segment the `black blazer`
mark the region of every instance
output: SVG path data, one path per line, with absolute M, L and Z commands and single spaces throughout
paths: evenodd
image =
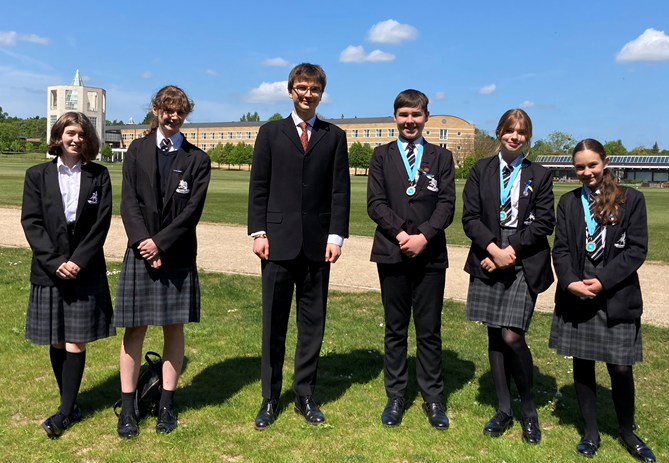
M 160 200 L 160 190 L 156 151 L 156 132 L 132 142 L 124 158 L 121 208 L 121 214 L 128 239 L 128 247 L 136 248 L 141 241 L 152 238 L 161 251 L 162 266 L 166 268 L 186 267 L 195 264 L 197 252 L 196 227 L 203 209 L 210 177 L 211 164 L 209 156 L 184 138 L 182 145 L 174 161 L 171 172 L 166 183 L 166 192 L 162 208 L 159 208 Z
M 520 179 L 517 232 L 508 239 L 516 254 L 518 263 L 523 266 L 525 277 L 531 291 L 538 294 L 546 290 L 554 280 L 550 262 L 550 247 L 546 236 L 553 233 L 555 222 L 552 174 L 550 170 L 524 159 L 522 165 Z M 490 279 L 491 273 L 484 271 L 480 264 L 482 260 L 489 256 L 485 248 L 492 242 L 501 243 L 501 229 L 499 221 L 500 201 L 499 156 L 495 155 L 478 161 L 471 170 L 463 191 L 464 208 L 462 217 L 464 232 L 472 241 L 464 271 L 475 277 L 485 280 Z M 532 180 L 531 191 L 528 187 L 528 195 L 524 197 L 523 192 L 529 180 Z
M 26 173 L 23 195 L 21 219 L 24 231 L 33 253 L 30 280 L 33 284 L 43 286 L 63 286 L 66 280 L 59 279 L 55 273 L 59 266 L 68 261 L 76 263 L 81 269 L 79 275 L 95 275 L 106 272 L 103 246 L 110 226 L 112 210 L 111 182 L 107 168 L 101 165 L 90 162 L 81 166 L 81 174 L 79 198 L 72 242 L 68 233 L 58 178 L 57 158 L 51 162 L 43 163 L 29 168 Z
M 306 258 L 313 261 L 324 261 L 328 235 L 333 234 L 348 238 L 350 203 L 350 179 L 346 136 L 344 131 L 332 124 L 316 119 L 306 152 L 303 149 L 291 115 L 284 120 L 268 122 L 261 127 L 255 143 L 249 190 L 248 223 L 248 233 L 266 231 L 269 241 L 269 260 L 276 261 L 294 259 L 303 248 Z
M 427 188 L 430 182 L 425 175 L 420 175 L 416 186 L 417 190 L 413 196 L 407 196 L 406 189 L 410 185 L 397 140 L 385 145 L 375 148 L 370 162 L 367 193 L 367 208 L 369 216 L 377 225 L 371 255 L 371 262 L 388 264 L 408 262 L 431 268 L 448 268 L 448 259 L 444 229 L 452 223 L 455 205 L 454 165 L 452 154 L 449 150 L 425 142 L 421 163 L 429 163 L 429 174 L 433 175 L 436 183 L 436 191 Z M 402 229 L 411 235 L 422 233 L 428 241 L 425 250 L 415 258 L 409 258 L 401 252 L 396 236 Z
M 620 219 L 617 224 L 607 225 L 603 267 L 597 270 L 596 275 L 604 288 L 603 295 L 606 299 L 608 317 L 613 320 L 634 320 L 641 316 L 643 309 L 642 299 L 637 270 L 646 258 L 648 242 L 647 219 L 644 195 L 635 189 L 623 187 L 627 190 L 627 201 L 619 206 Z M 585 257 L 585 220 L 581 197 L 581 187 L 562 196 L 559 202 L 557 212 L 558 216 L 553 253 L 553 261 L 558 280 L 555 298 L 556 310 L 571 311 L 592 300 L 582 300 L 567 290 L 567 286 L 573 282 L 582 280 Z

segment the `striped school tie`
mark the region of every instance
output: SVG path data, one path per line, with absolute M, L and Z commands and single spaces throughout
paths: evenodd
M 512 218 L 511 215 L 512 210 L 511 205 L 511 190 L 508 195 L 502 209 L 506 215 L 505 219 L 500 221 L 500 225 L 504 226 L 505 225 L 510 222 Z M 511 174 L 513 171 L 513 167 L 508 165 L 503 168 L 503 176 L 504 188 L 506 189 L 510 180 Z
M 595 250 L 593 252 L 589 252 L 588 256 L 593 263 L 596 264 L 600 261 L 603 256 L 604 251 L 602 237 L 602 227 L 598 222 L 592 238 L 596 246 Z M 594 192 L 589 195 L 588 201 L 591 218 L 595 219 L 594 218 L 594 209 L 596 201 L 596 196 L 600 193 Z
M 171 140 L 168 138 L 163 138 L 163 139 L 160 143 L 160 149 L 164 152 L 168 151 L 169 148 L 171 144 Z
M 407 152 L 406 157 L 407 155 L 407 160 L 411 169 L 413 169 L 415 162 L 415 152 L 414 154 L 415 148 L 415 144 L 411 141 L 407 146 Z

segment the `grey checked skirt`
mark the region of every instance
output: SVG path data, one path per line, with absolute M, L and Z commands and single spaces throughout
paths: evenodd
M 166 268 L 154 269 L 131 248 L 128 248 L 124 257 L 117 289 L 116 302 L 113 325 L 117 327 L 136 327 L 149 325 L 162 326 L 199 322 L 200 316 L 200 293 L 197 269 L 195 265 L 181 268 Z
M 473 321 L 480 321 L 489 327 L 512 327 L 519 328 L 526 332 L 529 328 L 537 296 L 530 291 L 524 276 L 524 270 L 520 264 L 506 269 L 492 271 L 490 280 L 482 280 L 471 276 L 467 298 L 465 319 Z M 509 236 L 514 235 L 517 229 L 502 229 L 502 249 L 509 245 Z
M 63 341 L 87 343 L 117 334 L 111 324 L 113 311 L 106 273 L 98 275 L 80 275 L 74 280 L 64 281 L 60 287 L 32 285 L 28 304 L 25 334 L 25 338 L 36 344 L 43 345 L 56 344 Z
M 558 355 L 576 357 L 582 359 L 600 361 L 617 365 L 631 365 L 642 361 L 642 339 L 640 319 L 620 322 L 614 322 L 608 319 L 606 311 L 606 300 L 601 296 L 593 299 L 585 300 L 577 307 L 571 307 L 567 310 L 557 306 L 553 316 L 549 340 L 549 347 L 555 349 Z M 584 266 L 585 278 L 593 278 L 598 264 L 596 268 L 587 257 Z

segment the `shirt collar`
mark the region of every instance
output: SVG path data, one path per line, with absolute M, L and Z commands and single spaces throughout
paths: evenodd
M 588 199 L 592 193 L 593 195 L 593 192 L 588 186 L 584 184 L 583 185 L 584 189 L 587 194 Z M 596 194 L 600 194 L 600 190 L 598 189 L 595 191 L 594 192 Z
M 313 128 L 316 119 L 316 115 L 315 115 L 311 118 L 305 121 L 304 121 L 293 111 L 291 114 L 293 120 L 295 125 L 297 126 L 298 125 L 302 122 L 306 122 L 309 126 Z
M 422 145 L 424 141 L 423 137 L 421 135 L 420 137 L 412 142 L 416 145 Z M 405 149 L 406 149 L 406 147 L 410 142 L 407 140 L 400 136 L 399 135 L 399 139 Z
M 177 132 L 177 133 L 170 137 L 171 145 L 168 151 L 176 151 L 180 149 L 183 141 L 183 136 L 181 132 Z M 158 128 L 156 131 L 156 145 L 159 149 L 162 140 L 166 138 Z
M 498 154 L 498 159 L 499 157 L 501 167 L 502 169 L 506 166 L 508 165 L 514 169 L 520 165 L 524 157 L 522 153 L 513 161 L 509 164 L 505 161 L 501 154 L 501 150 Z
M 81 171 L 81 160 L 80 160 L 71 168 L 65 165 L 62 160 L 61 156 L 57 156 L 57 167 L 60 171 L 62 167 L 65 172 L 77 172 Z

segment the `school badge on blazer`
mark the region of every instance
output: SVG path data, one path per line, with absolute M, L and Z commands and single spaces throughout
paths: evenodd
M 626 245 L 626 232 L 623 232 L 623 233 L 619 239 L 614 245 L 617 248 L 624 248 Z
M 176 192 L 182 194 L 186 194 L 190 192 L 187 182 L 184 180 L 180 180 L 179 183 L 178 188 L 177 186 Z
M 87 204 L 95 205 L 99 204 L 99 200 L 98 193 L 96 190 L 87 201 L 89 203 Z

